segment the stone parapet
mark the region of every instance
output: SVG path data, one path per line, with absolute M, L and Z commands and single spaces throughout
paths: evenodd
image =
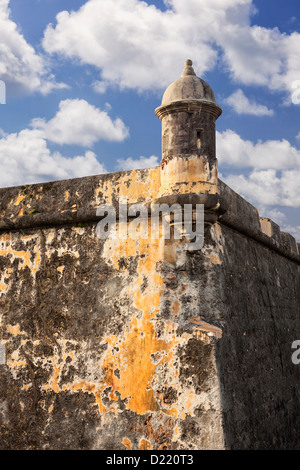
M 300 263 L 300 255 L 299 246 L 293 236 L 287 233 L 281 231 L 279 226 L 269 218 L 260 217 L 258 210 L 219 179 L 220 194 L 226 201 L 228 209 L 226 213 L 222 215 L 219 221 L 223 224 L 228 226 L 266 246 L 282 255 L 299 263 Z
M 225 225 L 265 245 L 286 257 L 300 263 L 300 255 L 299 244 L 292 235 L 281 231 L 279 226 L 269 218 L 260 217 L 258 210 L 219 179 L 219 186 L 220 194 L 200 194 L 195 193 L 177 194 L 161 197 L 160 192 L 160 167 L 150 169 L 136 170 L 37 184 L 0 189 L 0 231 L 19 230 L 40 227 L 70 225 L 95 222 L 100 219 L 96 214 L 97 207 L 104 203 L 115 205 L 117 211 L 119 196 L 127 196 L 129 204 L 142 203 L 149 207 L 153 203 L 204 204 L 208 219 L 208 212 L 214 215 L 210 220 L 213 224 L 218 218 L 220 223 Z

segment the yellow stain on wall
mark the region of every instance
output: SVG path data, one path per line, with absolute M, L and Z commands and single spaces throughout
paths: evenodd
M 148 175 L 143 179 L 139 176 L 138 172 L 134 170 L 126 174 L 121 174 L 118 180 L 108 180 L 101 182 L 101 186 L 95 190 L 95 199 L 98 203 L 100 192 L 105 194 L 106 203 L 111 204 L 113 195 L 127 197 L 129 203 L 134 203 L 141 199 L 152 199 L 159 196 L 160 180 L 160 167 L 150 169 Z
M 157 351 L 163 351 L 169 348 L 166 341 L 157 339 L 155 337 L 154 327 L 150 322 L 146 323 L 142 326 L 133 326 L 130 332 L 126 335 L 125 340 L 118 344 L 119 352 L 114 354 L 110 351 L 108 351 L 102 365 L 102 368 L 105 375 L 104 381 L 106 387 L 112 387 L 111 398 L 115 396 L 115 391 L 119 392 L 122 400 L 127 399 L 128 402 L 127 406 L 130 410 L 142 415 L 148 411 L 157 411 L 159 407 L 155 399 L 151 383 L 153 379 L 157 365 L 153 364 L 151 360 L 151 354 Z M 114 370 L 119 369 L 119 377 L 115 377 Z M 137 320 L 132 322 L 137 323 Z
M 72 227 L 72 229 L 80 235 L 84 234 L 85 233 L 85 229 L 82 227 Z
M 74 357 L 74 352 L 67 352 L 65 351 L 66 345 L 66 341 L 63 341 L 61 345 L 61 346 L 64 351 L 63 351 L 61 359 L 57 356 L 53 356 L 51 359 L 51 363 L 53 371 L 51 376 L 49 382 L 41 387 L 44 391 L 51 390 L 55 392 L 55 393 L 59 393 L 60 391 L 59 382 L 61 373 L 64 366 L 66 362 L 66 358 L 70 356 L 73 361 Z M 46 361 L 44 361 L 44 367 L 46 367 Z M 66 389 L 67 389 L 71 387 L 66 387 Z
M 211 253 L 209 256 L 209 258 L 212 264 L 217 265 L 221 265 L 222 263 L 222 261 L 219 254 L 217 253 Z
M 139 446 L 139 450 L 151 450 L 152 448 L 151 443 L 147 440 L 143 438 L 144 439 L 141 439 Z
M 25 198 L 26 197 L 22 194 L 19 194 L 14 203 L 15 206 L 19 205 Z
M 41 259 L 41 256 L 40 251 L 36 245 L 33 250 L 33 252 L 36 255 L 32 262 L 32 253 L 29 249 L 28 251 L 22 250 L 18 251 L 14 250 L 10 247 L 0 250 L 0 256 L 12 256 L 15 258 L 20 258 L 22 261 L 18 268 L 19 270 L 24 269 L 28 267 L 34 277 L 39 267 Z
M 11 367 L 13 369 L 18 369 L 22 367 L 26 367 L 26 361 L 19 359 L 19 351 L 17 350 L 12 353 L 10 357 L 7 361 L 7 366 Z
M 122 442 L 125 447 L 129 450 L 131 449 L 131 441 L 127 438 L 123 438 Z
M 8 331 L 11 335 L 16 336 L 20 334 L 19 324 L 15 324 L 17 325 L 8 325 L 7 330 L 8 328 Z
M 173 327 L 163 338 L 158 337 L 155 328 L 156 315 L 159 311 L 162 294 L 164 290 L 164 280 L 156 270 L 156 263 L 163 258 L 164 243 L 162 239 L 159 246 L 156 240 L 133 240 L 129 238 L 117 248 L 113 241 L 109 239 L 105 242 L 104 255 L 111 264 L 118 270 L 121 257 L 134 255 L 138 257 L 137 277 L 133 283 L 126 287 L 127 292 L 132 298 L 132 306 L 142 313 L 132 316 L 129 328 L 119 340 L 108 337 L 106 341 L 109 345 L 102 363 L 102 368 L 104 375 L 104 383 L 106 387 L 111 387 L 111 399 L 117 398 L 119 393 L 122 400 L 127 400 L 127 408 L 138 414 L 143 414 L 160 409 L 160 405 L 156 398 L 152 383 L 156 381 L 156 372 L 158 367 L 172 362 L 174 348 L 179 342 Z M 141 286 L 145 275 L 148 283 L 146 292 L 142 292 Z M 157 363 L 153 363 L 152 356 L 158 353 L 160 354 L 160 359 Z
M 166 415 L 177 417 L 192 414 L 198 399 L 193 391 L 188 391 L 176 404 L 168 405 L 163 403 L 163 388 L 171 386 L 180 391 L 178 372 L 175 365 L 177 346 L 187 342 L 191 336 L 183 334 L 179 338 L 176 333 L 176 324 L 164 321 L 164 329 L 162 335 L 157 332 L 158 320 L 165 284 L 163 277 L 157 270 L 157 263 L 165 259 L 166 247 L 163 240 L 140 239 L 136 240 L 128 238 L 123 241 L 109 239 L 104 243 L 103 258 L 122 276 L 121 259 L 136 258 L 138 263 L 135 277 L 126 286 L 124 291 L 131 299 L 132 312 L 120 336 L 109 335 L 104 340 L 108 348 L 98 362 L 93 361 L 89 366 L 90 382 L 84 377 L 77 377 L 70 383 L 61 383 L 63 368 L 71 364 L 76 368 L 76 362 L 84 350 L 84 345 L 75 347 L 72 354 L 63 347 L 62 339 L 57 341 L 61 343 L 63 353 L 48 357 L 43 366 L 51 370 L 50 380 L 41 387 L 43 391 L 68 391 L 72 393 L 83 392 L 93 394 L 99 409 L 99 413 L 103 415 L 108 412 L 119 413 L 118 400 L 123 400 L 129 410 L 140 415 L 159 410 Z M 121 176 L 118 181 L 104 181 L 103 187 L 96 189 L 96 198 L 104 190 L 107 203 L 111 203 L 114 195 L 126 196 L 130 204 L 146 197 L 152 199 L 159 195 L 160 183 L 160 168 L 150 170 L 144 181 L 138 179 L 138 172 L 133 172 Z M 0 255 L 19 257 L 22 261 L 18 269 L 24 269 L 27 265 L 35 276 L 42 257 L 36 245 L 33 250 L 23 251 L 14 251 L 10 246 L 0 251 Z M 47 257 L 51 251 L 49 247 L 57 234 L 54 228 L 46 232 Z M 171 303 L 174 317 L 180 312 L 180 296 Z M 26 367 L 25 361 L 18 361 L 16 356 L 16 360 L 11 362 L 11 367 Z M 151 442 L 143 438 L 140 442 L 141 448 L 151 448 Z M 123 438 L 123 445 L 130 450 L 131 444 L 129 439 Z M 103 391 L 109 392 L 110 403 L 103 400 Z M 214 253 L 210 261 L 218 263 L 218 255 Z M 147 281 L 147 290 L 141 290 L 145 277 Z M 20 334 L 17 327 L 13 327 L 11 334 Z M 68 248 L 61 247 L 60 257 Z M 64 267 L 59 265 L 56 270 L 61 273 Z M 79 253 L 74 251 L 73 256 L 79 259 Z M 186 283 L 179 294 L 188 288 Z M 68 356 L 72 357 L 72 362 L 65 360 Z M 82 229 L 75 228 L 76 232 L 80 233 Z M 66 191 L 65 201 L 69 196 Z

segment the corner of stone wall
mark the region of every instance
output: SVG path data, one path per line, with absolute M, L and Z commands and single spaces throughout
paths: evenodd
M 219 179 L 220 194 L 224 199 L 228 208 L 227 212 L 220 217 L 220 223 L 228 226 L 266 246 L 284 256 L 296 262 L 300 263 L 300 245 L 291 234 L 281 231 L 279 226 L 269 218 L 265 217 L 261 217 L 257 209 L 223 182 Z

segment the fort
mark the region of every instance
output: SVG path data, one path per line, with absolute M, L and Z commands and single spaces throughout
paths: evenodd
M 168 87 L 155 113 L 162 124 L 162 161 L 159 167 L 0 189 L 0 448 L 33 450 L 84 449 L 116 450 L 299 449 L 300 435 L 300 366 L 292 361 L 292 343 L 300 338 L 300 250 L 297 241 L 268 218 L 262 218 L 254 207 L 219 179 L 215 139 L 215 125 L 222 112 L 209 85 L 196 76 L 191 60 L 187 60 L 181 77 Z M 97 211 L 102 204 L 116 208 L 116 225 L 131 223 L 120 219 L 118 209 L 120 198 L 126 198 L 129 205 L 139 204 L 149 209 L 151 204 L 186 205 L 204 207 L 204 242 L 200 249 L 187 250 L 185 238 L 97 237 L 96 228 L 102 216 Z

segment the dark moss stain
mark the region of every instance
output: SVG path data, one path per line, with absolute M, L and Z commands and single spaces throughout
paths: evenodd
M 199 341 L 195 338 L 191 338 L 184 348 L 180 348 L 178 352 L 181 359 L 180 366 L 180 371 L 179 378 L 184 388 L 193 386 L 197 393 L 207 391 L 207 382 L 210 375 L 214 369 L 212 361 L 214 347 L 212 343 L 206 343 Z

